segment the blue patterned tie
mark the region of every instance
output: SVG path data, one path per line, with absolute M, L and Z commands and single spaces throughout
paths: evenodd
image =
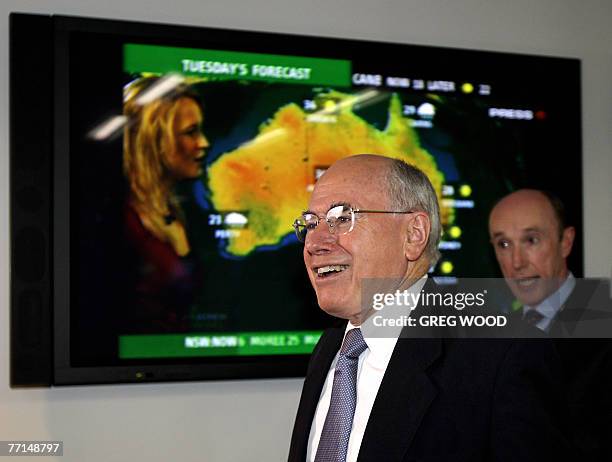
M 358 361 L 359 356 L 367 347 L 359 328 L 347 331 L 339 356 L 334 375 L 330 406 L 324 424 L 316 454 L 315 462 L 345 462 L 357 399 L 356 388 Z
M 523 320 L 530 325 L 535 326 L 538 322 L 544 318 L 545 317 L 541 313 L 536 310 L 531 308 L 532 309 L 527 309 L 523 316 Z

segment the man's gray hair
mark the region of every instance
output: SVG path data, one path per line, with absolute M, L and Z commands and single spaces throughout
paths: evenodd
M 441 225 L 440 210 L 435 190 L 426 175 L 418 168 L 398 159 L 391 159 L 392 162 L 386 175 L 390 205 L 393 210 L 404 211 L 415 209 L 426 212 L 430 219 L 431 227 L 425 252 L 431 266 L 436 264 L 441 255 L 438 249 L 441 236 Z

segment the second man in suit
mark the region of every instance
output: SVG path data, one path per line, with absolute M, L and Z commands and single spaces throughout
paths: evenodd
M 612 342 L 610 338 L 610 300 L 605 286 L 594 280 L 576 279 L 568 268 L 567 259 L 572 249 L 575 231 L 566 221 L 564 203 L 550 192 L 530 189 L 522 189 L 505 196 L 492 209 L 489 220 L 489 232 L 499 265 L 507 283 L 522 307 L 516 314 L 552 337 L 562 362 L 570 414 L 570 432 L 574 447 L 577 452 L 576 459 L 584 461 L 612 460 L 612 399 L 610 392 L 612 385 Z M 598 329 L 586 328 L 592 323 Z

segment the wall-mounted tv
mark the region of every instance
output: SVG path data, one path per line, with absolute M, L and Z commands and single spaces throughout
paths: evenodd
M 360 153 L 376 153 L 401 158 L 422 168 L 429 176 L 441 200 L 443 224 L 442 259 L 430 272 L 439 278 L 499 276 L 487 234 L 487 213 L 497 197 L 527 185 L 550 190 L 564 198 L 579 231 L 571 266 L 582 273 L 581 209 L 582 205 L 580 87 L 580 62 L 572 59 L 290 35 L 57 16 L 12 14 L 10 38 L 12 279 L 11 284 L 12 385 L 50 385 L 296 376 L 303 374 L 311 351 L 329 318 L 320 313 L 303 267 L 302 247 L 293 234 L 292 222 L 306 207 L 315 181 L 336 159 Z

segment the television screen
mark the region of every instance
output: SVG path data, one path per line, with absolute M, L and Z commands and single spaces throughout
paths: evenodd
M 497 198 L 524 186 L 553 190 L 567 202 L 572 222 L 581 230 L 581 189 L 580 71 L 579 60 L 409 45 L 52 16 L 47 18 L 52 24 L 54 78 L 53 201 L 54 254 L 52 268 L 56 384 L 300 375 L 323 328 L 331 322 L 319 309 L 302 263 L 302 246 L 293 234 L 292 223 L 306 208 L 316 179 L 337 159 L 361 153 L 374 153 L 402 159 L 421 168 L 429 176 L 440 201 L 444 232 L 440 247 L 443 257 L 429 272 L 443 282 L 458 277 L 494 277 L 500 275 L 487 235 L 487 214 Z M 573 255 L 577 276 L 582 272 L 582 243 L 579 236 Z

